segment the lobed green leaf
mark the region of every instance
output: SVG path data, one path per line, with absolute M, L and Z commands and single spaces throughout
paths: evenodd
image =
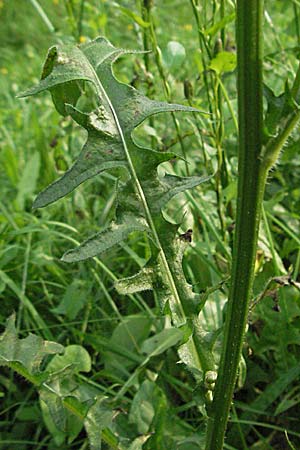
M 159 177 L 157 169 L 161 163 L 175 159 L 176 155 L 171 152 L 158 152 L 152 149 L 139 147 L 133 140 L 133 131 L 139 124 L 152 115 L 168 111 L 201 112 L 195 108 L 150 100 L 131 86 L 121 83 L 114 76 L 112 65 L 117 58 L 129 52 L 123 49 L 116 48 L 104 38 L 100 37 L 90 42 L 78 46 L 70 45 L 58 45 L 50 49 L 44 66 L 41 83 L 19 95 L 24 97 L 49 90 L 56 108 L 63 115 L 68 114 L 82 127 L 87 131 L 87 140 L 73 166 L 60 178 L 39 194 L 34 203 L 34 208 L 41 208 L 68 194 L 83 182 L 108 170 L 120 168 L 128 174 L 126 182 L 118 182 L 114 218 L 108 227 L 85 241 L 78 248 L 68 251 L 63 257 L 63 261 L 69 262 L 80 261 L 98 255 L 126 239 L 133 232 L 147 232 L 152 256 L 138 275 L 120 281 L 117 285 L 119 292 L 131 293 L 146 289 L 155 289 L 162 311 L 169 311 L 176 326 L 184 325 L 190 316 L 197 315 L 199 311 L 199 296 L 193 293 L 191 286 L 186 283 L 182 268 L 183 251 L 190 242 L 177 235 L 179 225 L 170 224 L 164 217 L 161 211 L 172 197 L 188 189 L 192 189 L 207 180 L 208 176 L 180 177 L 168 174 Z M 187 343 L 185 347 L 194 359 L 195 345 Z M 84 110 L 83 106 L 87 90 L 91 93 Z

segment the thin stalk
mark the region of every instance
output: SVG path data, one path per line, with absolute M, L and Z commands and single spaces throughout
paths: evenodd
M 144 57 L 144 61 L 145 67 L 147 74 L 146 73 L 147 77 L 150 71 L 150 56 L 149 52 L 153 49 L 152 48 L 150 44 L 151 37 L 148 28 L 144 27 L 142 31 L 143 35 L 143 48 L 145 52 L 143 56 Z M 149 22 L 150 20 L 149 21 L 150 12 L 152 4 L 151 0 L 140 0 L 142 17 L 145 22 Z M 153 83 L 150 84 L 148 78 L 147 81 L 147 95 L 150 95 L 153 87 Z
M 222 82 L 220 76 L 218 79 L 218 82 L 222 91 L 222 93 L 226 102 L 234 124 L 236 130 L 238 133 L 238 124 L 236 116 L 232 106 L 231 102 L 229 98 L 228 93 L 223 83 Z
M 55 28 L 48 16 L 37 0 L 30 0 L 31 3 L 38 13 L 48 29 L 51 33 L 55 33 Z
M 225 188 L 228 184 L 228 173 L 226 161 L 225 154 L 223 146 L 224 130 L 223 103 L 222 90 L 218 80 L 219 76 L 215 75 L 216 94 L 217 106 L 216 116 L 218 120 L 217 124 L 216 135 L 218 153 L 220 153 L 220 161 L 219 168 L 221 180 L 222 188 Z M 223 51 L 225 48 L 225 27 L 223 27 L 220 32 L 221 48 Z M 220 20 L 224 19 L 225 15 L 225 1 L 221 0 L 220 7 Z
M 293 279 L 296 280 L 298 276 L 299 272 L 300 264 L 300 249 L 299 247 L 298 251 L 293 274 Z
M 22 296 L 25 296 L 26 292 L 27 281 L 28 273 L 29 258 L 31 249 L 32 237 L 32 233 L 29 233 L 28 236 L 27 244 L 25 254 L 25 258 L 23 272 L 22 279 L 21 292 Z M 24 303 L 20 302 L 19 308 L 17 316 L 17 321 L 16 328 L 18 332 L 20 331 L 22 316 L 23 311 L 24 307 Z
M 276 276 L 280 276 L 282 273 L 278 265 L 277 260 L 277 255 L 273 239 L 265 209 L 263 204 L 262 206 L 262 218 L 265 228 L 266 233 L 269 243 L 269 245 L 272 257 L 272 261 L 274 273 Z M 286 301 L 286 296 L 284 290 L 280 290 L 279 292 L 280 304 L 282 308 L 282 314 L 285 320 L 288 321 L 288 311 Z M 286 368 L 288 368 L 286 352 L 282 349 L 283 356 L 285 354 L 284 360 Z M 284 343 L 280 341 L 278 346 L 283 347 Z
M 85 4 L 85 0 L 81 0 L 79 14 L 77 26 L 78 31 L 78 35 L 79 39 L 82 34 L 82 29 L 84 13 Z
M 201 52 L 203 69 L 203 79 L 205 87 L 210 114 L 212 115 L 213 114 L 213 110 L 212 103 L 210 96 L 210 90 L 208 84 L 208 80 L 207 75 L 208 71 L 206 61 L 204 57 L 204 47 L 208 54 L 209 50 L 206 45 L 205 47 L 206 42 L 201 29 L 200 17 L 198 1 L 196 0 L 190 0 L 193 12 L 197 26 L 197 31 L 199 44 L 199 48 Z
M 156 65 L 162 81 L 166 100 L 169 102 L 171 101 L 171 93 L 170 89 L 165 72 L 162 61 L 161 51 L 158 45 L 151 9 L 149 0 L 146 6 L 148 10 L 148 20 L 150 23 L 149 29 L 152 42 L 154 48 Z M 181 133 L 180 128 L 179 122 L 176 118 L 174 112 L 171 112 L 171 114 L 174 125 L 185 163 L 186 175 L 188 176 L 190 175 L 189 168 L 186 156 L 186 152 Z
M 239 365 L 251 294 L 254 272 L 254 268 L 261 208 L 267 175 L 267 171 L 261 161 L 263 121 L 262 82 L 262 38 L 263 0 L 237 0 L 237 31 L 238 65 L 239 134 L 239 170 L 236 229 L 232 273 L 232 278 L 227 311 L 221 360 L 211 412 L 208 423 L 206 450 L 222 450 L 224 438 Z
M 289 114 L 285 120 L 284 126 L 281 132 L 275 137 L 268 142 L 264 149 L 262 156 L 262 161 L 264 166 L 266 170 L 269 170 L 276 162 L 282 148 L 285 143 L 298 123 L 300 118 L 300 110 L 295 110 L 293 113 Z
M 280 220 L 268 212 L 267 213 L 266 212 L 268 218 L 269 217 L 271 220 L 273 222 L 281 228 L 286 234 L 288 236 L 292 239 L 300 246 L 300 238 L 287 226 Z
M 144 62 L 146 74 L 147 91 L 147 95 L 149 98 L 153 98 L 154 85 L 151 74 L 150 69 L 150 51 L 152 51 L 151 40 L 151 36 L 148 28 L 144 27 L 142 30 L 143 36 Z M 140 0 L 142 17 L 145 22 L 149 22 L 150 15 L 150 11 L 152 6 L 152 0 Z M 149 121 L 150 126 L 153 127 L 154 125 L 154 118 L 150 116 Z M 152 135 L 151 140 L 152 149 L 155 147 L 155 140 Z
M 220 3 L 220 20 L 224 19 L 225 15 L 225 0 L 221 0 Z M 220 34 L 221 34 L 221 38 L 223 50 L 225 47 L 225 28 L 222 28 Z
M 296 28 L 296 32 L 297 36 L 298 46 L 300 45 L 300 31 L 299 16 L 297 6 L 295 3 L 293 3 L 294 17 L 295 24 Z
M 205 54 L 209 62 L 213 56 L 208 44 L 207 39 L 203 31 L 200 19 L 200 4 L 199 0 L 190 0 L 197 27 L 199 46 L 201 53 L 203 69 L 202 74 L 206 92 L 209 110 L 212 119 L 209 125 L 212 131 L 214 137 L 213 142 L 217 150 L 217 154 L 218 170 L 215 177 L 215 190 L 216 194 L 218 215 L 223 236 L 225 235 L 225 227 L 221 197 L 222 189 L 228 185 L 228 174 L 224 151 L 222 147 L 222 143 L 224 131 L 222 100 L 222 89 L 219 84 L 218 77 L 210 72 L 206 61 Z M 223 0 L 222 0 L 221 9 L 221 19 L 224 15 L 225 11 L 225 6 Z M 211 97 L 210 92 L 208 75 L 210 75 L 213 95 L 213 100 Z M 220 41 L 222 47 L 222 39 L 223 34 Z M 216 8 L 215 3 L 212 7 Z
M 239 170 L 236 229 L 232 271 L 232 280 L 230 289 L 224 335 L 224 341 L 215 393 L 208 426 L 206 450 L 222 450 L 223 442 L 239 364 L 252 289 L 259 224 L 266 181 L 269 171 L 274 165 L 285 142 L 295 128 L 300 118 L 300 113 L 297 108 L 281 120 L 281 128 L 277 136 L 271 138 L 264 147 L 262 141 L 263 129 L 262 82 L 262 36 L 263 0 L 256 0 L 250 3 L 246 0 L 237 0 L 237 7 L 238 84 L 239 126 Z M 299 95 L 300 83 L 300 64 L 291 90 L 294 100 Z
M 269 225 L 268 220 L 264 206 L 263 204 L 262 207 L 262 215 L 263 221 L 265 228 L 266 234 L 269 242 L 269 246 L 272 257 L 272 262 L 275 276 L 280 276 L 281 272 L 278 266 L 277 261 L 277 257 L 275 248 L 274 243 Z
M 76 21 L 74 9 L 74 5 L 72 0 L 64 0 L 64 3 L 66 11 L 68 16 L 68 20 L 70 25 L 71 31 L 74 37 L 78 39 L 78 26 Z

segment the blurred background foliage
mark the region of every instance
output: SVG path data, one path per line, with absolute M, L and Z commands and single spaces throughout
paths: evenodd
M 86 136 L 68 117 L 62 119 L 55 111 L 48 93 L 31 100 L 16 100 L 16 94 L 38 81 L 43 61 L 49 47 L 57 42 L 84 42 L 103 34 L 116 46 L 143 51 L 147 32 L 150 55 L 136 54 L 120 59 L 114 66 L 116 76 L 123 82 L 131 84 L 154 98 L 192 105 L 212 113 L 207 119 L 178 115 L 177 129 L 171 116 L 164 115 L 142 124 L 136 134 L 136 140 L 164 151 L 170 148 L 182 156 L 182 141 L 186 154 L 186 161 L 166 165 L 167 170 L 180 174 L 202 174 L 214 172 L 226 176 L 203 185 L 187 195 L 181 194 L 171 202 L 165 214 L 181 224 L 182 234 L 189 228 L 193 228 L 193 240 L 184 260 L 185 273 L 197 292 L 210 294 L 203 316 L 204 327 L 212 332 L 221 326 L 227 294 L 235 211 L 237 159 L 234 1 L 225 1 L 225 21 L 220 23 L 221 1 L 197 2 L 201 21 L 198 30 L 191 1 L 154 0 L 151 11 L 154 34 L 152 38 L 139 1 L 69 0 L 1 0 L 0 5 L 0 168 L 0 322 L 2 326 L 14 310 L 17 314 L 17 330 L 24 338 L 30 331 L 65 345 L 78 344 L 88 350 L 93 364 L 90 373 L 77 376 L 113 399 L 134 373 L 137 377 L 122 398 L 118 419 L 120 435 L 129 441 L 140 435 L 161 434 L 164 447 L 151 437 L 143 448 L 201 449 L 199 413 L 202 406 L 193 377 L 177 364 L 175 347 L 171 346 L 142 366 L 140 361 L 142 344 L 148 338 L 165 329 L 166 323 L 157 306 L 155 296 L 148 292 L 131 298 L 118 296 L 113 287 L 114 280 L 133 274 L 148 259 L 150 251 L 145 236 L 133 233 L 127 242 L 97 260 L 67 266 L 59 260 L 63 253 L 108 223 L 114 202 L 114 175 L 106 174 L 86 183 L 68 197 L 42 210 L 32 211 L 31 206 L 36 194 L 71 166 Z M 299 285 L 300 248 L 299 227 L 300 197 L 300 170 L 299 133 L 295 132 L 287 144 L 267 186 L 257 257 L 253 304 L 238 385 L 226 448 L 259 450 L 300 448 L 299 418 L 300 414 L 300 308 Z M 0 375 L 1 416 L 0 431 L 0 448 L 21 450 L 44 448 L 51 449 L 88 448 L 85 434 L 56 436 L 40 408 L 34 388 L 5 368 Z M 277 96 L 294 77 L 300 52 L 300 6 L 298 1 L 273 2 L 266 0 L 265 5 L 265 43 L 264 72 L 265 82 Z M 149 401 L 152 409 L 145 420 L 139 417 L 138 405 L 141 398 Z M 226 170 L 220 164 L 220 151 L 225 156 Z M 156 62 L 157 55 L 161 55 L 161 67 Z M 158 403 L 162 412 L 158 415 Z

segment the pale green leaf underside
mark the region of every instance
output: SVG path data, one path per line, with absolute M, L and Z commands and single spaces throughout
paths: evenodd
M 115 283 L 115 287 L 120 294 L 126 295 L 148 290 L 151 290 L 152 288 L 154 277 L 154 271 L 153 267 L 144 267 L 141 271 L 134 276 L 122 279 Z
M 73 95 L 69 83 L 81 80 L 89 81 L 97 88 L 100 79 L 103 88 L 111 102 L 118 118 L 122 131 L 131 147 L 142 153 L 145 160 L 149 159 L 148 170 L 169 159 L 174 158 L 174 154 L 163 154 L 146 149 L 137 148 L 131 138 L 131 134 L 135 127 L 148 117 L 154 114 L 170 111 L 189 111 L 200 112 L 197 109 L 181 105 L 153 101 L 144 96 L 130 86 L 120 83 L 114 78 L 111 68 L 112 62 L 119 56 L 127 52 L 121 49 L 116 49 L 105 38 L 100 38 L 79 47 L 69 46 L 58 46 L 50 49 L 43 73 L 44 77 L 38 85 L 20 94 L 20 97 L 36 94 L 49 89 L 53 95 L 56 89 L 71 97 L 70 100 L 78 99 Z M 103 95 L 96 89 L 98 108 L 87 114 L 78 110 L 75 105 L 65 103 L 65 110 L 83 127 L 88 131 L 88 139 L 74 166 L 59 180 L 55 182 L 39 195 L 34 203 L 34 208 L 39 208 L 53 202 L 69 193 L 86 180 L 106 170 L 120 166 L 127 167 L 127 162 L 122 143 L 111 111 Z M 66 86 L 66 92 L 61 88 Z M 75 84 L 72 89 L 77 89 Z M 57 108 L 57 100 L 54 99 Z
M 143 219 L 138 220 L 134 217 L 132 218 L 128 218 L 119 224 L 113 222 L 108 228 L 86 240 L 79 247 L 65 253 L 61 259 L 65 262 L 75 262 L 87 259 L 88 258 L 93 257 L 106 251 L 113 246 L 125 240 L 131 232 L 138 231 L 142 232 L 146 231 L 150 232 L 149 228 Z
M 101 450 L 102 433 L 103 429 L 110 427 L 112 423 L 114 412 L 110 407 L 106 405 L 106 398 L 99 398 L 95 403 L 89 410 L 84 421 L 84 425 L 87 432 L 91 450 Z
M 201 112 L 191 107 L 154 101 L 149 99 L 130 86 L 120 83 L 113 75 L 112 64 L 119 56 L 128 52 L 122 49 L 117 49 L 104 38 L 98 38 L 93 41 L 79 46 L 67 45 L 52 47 L 49 52 L 39 84 L 19 96 L 26 96 L 49 90 L 57 110 L 63 115 L 69 114 L 77 123 L 87 131 L 87 140 L 73 166 L 60 178 L 40 193 L 34 203 L 35 208 L 43 207 L 68 194 L 85 181 L 107 170 L 121 168 L 128 173 L 127 182 L 119 182 L 117 191 L 115 217 L 109 226 L 63 256 L 63 260 L 68 262 L 79 261 L 95 256 L 126 239 L 131 232 L 146 232 L 149 237 L 152 255 L 150 260 L 138 275 L 119 282 L 118 286 L 119 292 L 128 293 L 143 289 L 150 289 L 154 286 L 162 309 L 169 306 L 174 324 L 178 326 L 184 324 L 188 315 L 196 314 L 197 297 L 186 282 L 182 269 L 183 250 L 186 245 L 177 235 L 178 227 L 165 220 L 162 210 L 172 197 L 188 189 L 192 189 L 208 179 L 208 177 L 179 177 L 169 174 L 159 177 L 157 171 L 159 165 L 176 157 L 174 153 L 157 151 L 137 146 L 132 137 L 134 129 L 147 118 L 155 114 L 170 111 Z M 92 87 L 93 99 L 86 111 L 82 110 L 80 101 L 84 96 L 84 87 L 86 82 Z

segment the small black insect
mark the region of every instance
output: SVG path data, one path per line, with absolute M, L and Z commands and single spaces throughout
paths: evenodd
M 190 243 L 192 242 L 192 234 L 193 230 L 192 229 L 188 229 L 187 232 L 184 233 L 179 236 L 180 238 L 181 239 Z

